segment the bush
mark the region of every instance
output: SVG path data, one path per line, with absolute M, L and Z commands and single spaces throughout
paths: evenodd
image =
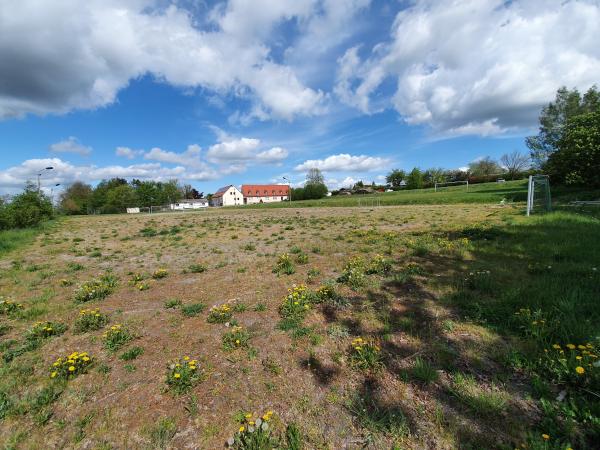
M 53 209 L 52 204 L 49 198 L 43 194 L 39 193 L 33 185 L 28 184 L 24 192 L 14 197 L 10 203 L 0 203 L 0 230 L 4 229 L 19 228 L 28 228 L 38 226 L 41 222 L 53 218 Z

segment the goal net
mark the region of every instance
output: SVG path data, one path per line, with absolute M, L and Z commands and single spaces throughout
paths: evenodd
M 527 209 L 527 217 L 533 213 L 551 211 L 551 199 L 549 177 L 546 175 L 537 175 L 535 176 L 530 176 L 528 186 Z
M 469 188 L 469 184 L 468 180 L 464 180 L 466 181 L 458 181 L 440 182 L 436 182 L 434 186 L 434 191 L 436 192 L 441 189 L 447 187 L 465 185 L 466 187 L 467 192 Z

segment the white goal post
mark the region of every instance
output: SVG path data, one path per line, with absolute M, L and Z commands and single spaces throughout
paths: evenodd
M 551 200 L 549 176 L 547 175 L 530 175 L 529 178 L 528 185 L 527 206 L 526 215 L 529 216 L 538 209 L 545 211 L 551 211 Z
M 438 188 L 445 187 L 449 185 L 462 184 L 466 184 L 466 190 L 468 191 L 469 186 L 469 182 L 470 181 L 466 180 L 464 181 L 460 181 L 440 182 L 436 182 L 434 186 L 434 191 L 437 192 Z

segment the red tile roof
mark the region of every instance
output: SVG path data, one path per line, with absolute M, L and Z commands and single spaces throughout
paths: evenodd
M 246 197 L 287 196 L 289 192 L 289 185 L 269 184 L 267 185 L 242 185 L 242 194 Z

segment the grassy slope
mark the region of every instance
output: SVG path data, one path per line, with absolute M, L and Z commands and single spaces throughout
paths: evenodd
M 486 183 L 469 186 L 468 192 L 465 185 L 444 188 L 436 193 L 433 188 L 429 189 L 409 190 L 385 193 L 374 195 L 335 196 L 318 200 L 308 200 L 292 202 L 283 202 L 253 205 L 248 205 L 243 207 L 260 208 L 296 207 L 312 207 L 316 206 L 329 207 L 340 207 L 357 206 L 360 201 L 371 199 L 378 199 L 382 205 L 438 204 L 475 203 L 499 203 L 503 198 L 507 201 L 526 201 L 527 183 L 525 179 L 503 183 Z
M 8 230 L 0 231 L 0 257 L 2 257 L 9 253 L 30 243 L 42 232 L 48 230 L 54 222 L 49 222 L 34 228 Z

